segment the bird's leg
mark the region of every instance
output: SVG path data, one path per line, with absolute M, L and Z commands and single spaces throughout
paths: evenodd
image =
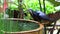
M 46 24 L 44 24 L 44 34 L 46 34 Z
M 44 24 L 44 34 L 46 34 L 46 24 L 48 24 L 50 22 L 46 20 L 42 20 L 40 21 L 44 23 L 41 24 Z
M 60 28 L 57 33 L 58 34 L 60 33 Z
M 53 27 L 53 28 L 50 33 L 51 34 L 53 34 L 54 29 L 56 24 L 56 22 L 55 20 Z

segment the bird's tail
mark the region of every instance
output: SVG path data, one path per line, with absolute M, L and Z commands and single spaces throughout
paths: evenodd
M 49 19 L 53 21 L 58 21 L 56 20 L 60 19 L 60 12 L 56 12 L 55 14 L 51 14 L 47 15 L 51 18 Z
M 52 22 L 57 21 L 53 18 L 49 18 L 51 19 L 48 21 Z

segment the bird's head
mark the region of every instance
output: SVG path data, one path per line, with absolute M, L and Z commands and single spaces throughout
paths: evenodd
M 32 9 L 28 9 L 29 13 L 31 13 L 32 15 L 33 11 Z

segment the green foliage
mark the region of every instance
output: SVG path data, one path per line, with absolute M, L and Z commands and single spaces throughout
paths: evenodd
M 32 8 L 34 10 L 40 10 L 39 1 L 37 0 L 23 0 L 23 4 L 22 2 L 24 13 L 26 13 L 28 15 L 23 18 L 28 19 L 32 19 L 31 18 L 30 14 L 25 10 L 29 10 L 27 9 Z M 13 12 L 12 10 L 18 10 L 18 5 L 19 7 L 18 0 L 12 0 L 14 1 L 9 1 L 8 3 L 8 7 L 10 10 L 7 10 L 7 13 L 12 17 L 14 17 L 10 15 L 14 15 L 10 13 Z M 54 7 L 52 3 L 46 0 L 45 2 L 46 6 L 45 5 L 46 9 L 46 14 L 52 13 L 55 12 L 54 9 Z M 44 12 L 43 1 L 41 0 L 41 5 L 42 3 L 41 7 L 42 5 L 42 9 L 43 11 L 41 12 Z M 28 18 L 28 17 L 29 17 L 30 18 Z
M 29 10 L 27 9 L 32 8 L 34 10 L 40 10 L 39 1 L 37 0 L 23 0 L 23 3 L 26 5 L 22 7 L 24 7 L 24 12 L 28 14 L 27 17 L 24 18 L 31 19 L 32 19 L 28 12 L 25 10 Z M 50 2 L 46 0 L 45 3 L 46 13 L 45 11 L 46 14 L 55 13 L 55 11 L 54 4 L 53 4 Z M 43 1 L 41 0 L 42 12 L 44 12 Z M 28 18 L 28 17 L 29 17 L 30 18 Z
M 25 13 L 28 15 L 23 18 L 28 19 L 32 19 L 31 18 L 30 14 L 25 10 L 29 10 L 27 9 L 32 8 L 34 10 L 40 10 L 39 1 L 37 0 L 23 0 L 22 4 L 24 12 Z M 54 13 L 55 12 L 54 9 L 54 5 L 50 2 L 46 0 L 45 2 L 46 6 L 45 4 L 46 10 L 46 14 Z M 19 7 L 18 0 L 14 0 L 14 1 L 9 3 L 8 6 L 11 10 L 18 10 L 18 5 Z M 42 5 L 42 9 L 43 11 L 41 12 L 44 12 L 43 1 L 41 0 L 41 5 L 42 3 L 41 7 Z M 7 12 L 8 12 L 8 11 L 7 10 Z M 28 18 L 28 17 L 29 17 L 30 18 Z
M 1 13 L 0 14 L 0 18 L 3 18 L 3 15 L 5 14 Z
M 55 7 L 60 5 L 60 2 L 56 2 L 60 0 L 54 1 L 56 0 L 47 0 L 52 3 L 53 3 Z
M 27 6 L 24 8 L 32 8 L 34 10 L 40 10 L 39 4 L 38 0 L 24 0 L 23 3 Z M 53 4 L 46 0 L 45 2 L 46 6 L 45 5 L 46 9 L 46 14 L 53 13 L 54 12 L 54 8 Z M 41 4 L 43 5 L 41 5 L 43 9 L 42 9 L 44 13 L 43 1 L 41 0 Z
M 32 8 L 34 10 L 40 10 L 39 1 L 37 0 L 23 0 L 23 3 L 22 3 L 24 10 L 25 13 L 27 9 Z M 46 6 L 45 4 L 46 10 L 46 14 L 52 13 L 55 12 L 54 9 L 54 5 L 50 2 L 46 0 L 45 2 Z M 9 3 L 9 9 L 10 7 L 13 11 L 14 9 L 18 10 L 18 7 L 19 5 L 17 0 L 13 1 L 15 2 Z M 42 9 L 43 11 L 41 12 L 44 12 L 43 1 L 41 0 L 41 5 L 42 3 L 41 7 L 42 5 Z M 12 9 L 12 7 L 13 7 L 13 8 Z
M 10 8 L 12 10 L 18 10 L 18 1 L 16 0 L 12 0 L 8 2 L 8 8 Z
M 5 13 L 9 15 L 9 18 L 13 18 L 14 17 L 14 13 L 13 9 L 8 8 Z

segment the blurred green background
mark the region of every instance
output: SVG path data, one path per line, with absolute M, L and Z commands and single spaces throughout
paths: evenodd
M 30 16 L 30 14 L 25 10 L 29 10 L 27 9 L 32 8 L 34 10 L 40 10 L 39 4 L 38 0 L 23 0 L 22 4 L 23 12 L 27 14 L 27 16 L 24 16 L 24 19 L 28 19 L 28 20 L 33 18 Z M 46 14 L 49 14 L 57 12 L 56 10 L 55 12 L 55 7 L 59 6 L 60 4 L 60 3 L 59 3 L 54 0 L 45 0 L 45 2 L 46 6 L 45 4 L 46 10 Z M 20 10 L 18 9 L 19 3 L 18 5 L 18 0 L 10 0 L 12 1 L 8 0 L 8 9 L 9 9 L 11 10 L 6 10 L 6 15 L 7 13 L 10 17 L 11 19 L 13 16 L 13 10 Z M 3 21 L 1 21 L 1 18 L 5 17 L 4 16 L 4 14 L 2 13 L 0 13 L 0 29 L 1 30 L 4 28 L 2 28 L 3 26 Z M 43 1 L 41 0 L 41 4 L 42 8 L 43 11 L 41 12 L 44 12 Z M 3 0 L 0 0 L 0 6 L 3 6 Z M 1 32 L 0 30 L 0 33 L 0 34 L 4 34 Z M 12 24 L 14 23 L 10 23 Z M 10 25 L 12 26 L 14 25 Z M 8 27 L 8 29 L 9 29 L 9 28 Z

